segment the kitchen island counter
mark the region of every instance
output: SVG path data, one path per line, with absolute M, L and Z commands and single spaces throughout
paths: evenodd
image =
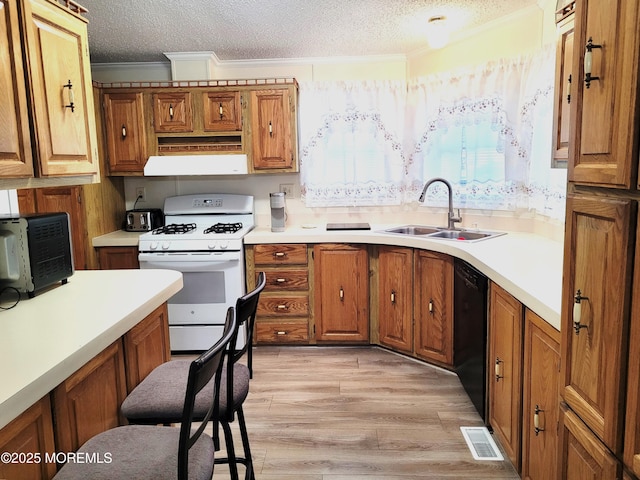
M 182 274 L 171 270 L 104 270 L 100 271 L 76 271 L 64 285 L 58 285 L 31 298 L 21 300 L 15 308 L 0 312 L 0 413 L 0 429 L 6 425 L 49 392 L 112 343 L 122 336 L 182 288 Z
M 383 231 L 399 225 L 372 225 L 370 230 L 327 231 L 323 225 L 315 228 L 304 228 L 300 226 L 290 226 L 283 232 L 271 232 L 269 227 L 257 227 L 244 237 L 244 244 L 293 243 L 353 243 L 400 246 L 423 249 L 447 254 L 461 259 L 471 264 L 537 314 L 556 329 L 560 330 L 560 320 L 563 254 L 563 246 L 561 242 L 554 241 L 540 235 L 525 233 L 508 232 L 504 235 L 476 242 L 469 242 L 453 240 L 433 239 L 418 236 L 391 234 Z

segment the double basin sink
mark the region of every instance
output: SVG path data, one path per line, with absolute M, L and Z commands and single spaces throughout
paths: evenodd
M 396 227 L 384 230 L 382 232 L 393 234 L 408 236 L 422 237 L 432 239 L 454 240 L 459 241 L 475 242 L 492 238 L 506 234 L 503 232 L 495 232 L 474 230 L 456 229 L 452 230 L 442 227 L 414 225 L 408 225 L 406 226 Z

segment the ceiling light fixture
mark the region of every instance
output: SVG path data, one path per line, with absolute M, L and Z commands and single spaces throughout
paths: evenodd
M 438 49 L 443 47 L 449 42 L 449 30 L 447 25 L 445 16 L 440 15 L 429 18 L 426 31 L 427 41 L 429 45 L 432 49 Z

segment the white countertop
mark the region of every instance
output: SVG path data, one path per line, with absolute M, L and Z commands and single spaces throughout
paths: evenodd
M 133 246 L 137 247 L 139 243 L 139 238 L 141 234 L 146 232 L 130 232 L 123 230 L 120 230 L 92 238 L 92 246 L 95 247 L 128 246 Z
M 174 270 L 106 270 L 76 271 L 65 285 L 58 285 L 30 299 L 22 299 L 15 308 L 0 312 L 0 429 L 6 425 L 125 333 L 182 288 L 182 275 Z
M 283 243 L 358 243 L 392 245 L 419 248 L 448 254 L 466 261 L 482 272 L 559 331 L 560 329 L 561 292 L 563 261 L 563 244 L 535 234 L 509 232 L 505 235 L 476 242 L 432 239 L 386 233 L 381 231 L 398 225 L 372 225 L 371 230 L 343 231 L 326 231 L 324 224 L 313 228 L 289 227 L 283 232 L 272 233 L 269 227 L 257 227 L 244 237 L 244 244 Z

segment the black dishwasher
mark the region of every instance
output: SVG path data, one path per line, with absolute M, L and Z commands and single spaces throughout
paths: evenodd
M 466 262 L 456 258 L 454 264 L 454 364 L 455 370 L 463 386 L 482 418 L 486 423 L 486 373 L 487 325 L 488 281 L 486 276 Z

